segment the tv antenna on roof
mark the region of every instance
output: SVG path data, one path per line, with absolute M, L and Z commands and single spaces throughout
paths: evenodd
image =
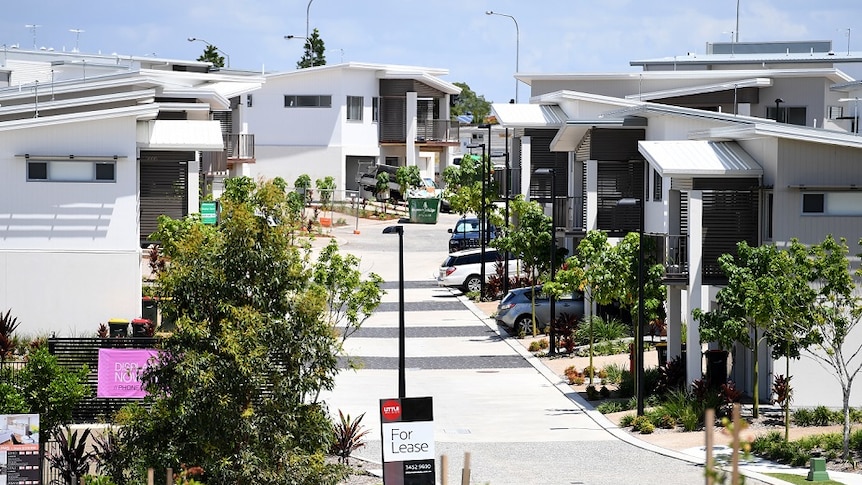
M 85 32 L 84 30 L 80 29 L 69 29 L 69 31 L 76 34 L 76 38 L 75 47 L 73 52 L 79 52 L 79 37 L 80 33 Z
M 25 27 L 31 30 L 33 39 L 33 50 L 37 50 L 36 35 L 36 29 L 40 27 L 41 27 L 41 25 L 35 24 L 26 24 Z

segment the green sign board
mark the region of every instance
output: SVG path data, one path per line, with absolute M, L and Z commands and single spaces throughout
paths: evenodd
M 217 212 L 217 202 L 211 201 L 207 201 L 205 202 L 201 202 L 201 209 L 200 211 L 203 223 L 210 225 L 216 225 L 218 217 Z

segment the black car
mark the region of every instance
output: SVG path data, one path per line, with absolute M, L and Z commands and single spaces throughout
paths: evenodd
M 474 217 L 468 218 L 463 216 L 457 223 L 455 227 L 447 231 L 451 234 L 449 242 L 449 252 L 453 252 L 471 248 L 476 248 L 480 247 L 480 220 Z M 487 230 L 487 237 L 486 241 L 492 241 L 496 236 L 496 227 L 489 224 Z

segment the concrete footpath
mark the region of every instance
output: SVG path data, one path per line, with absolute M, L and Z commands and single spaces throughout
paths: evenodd
M 696 449 L 676 450 L 654 446 L 621 429 L 596 410 L 520 344 L 499 331 L 491 319 L 456 290 L 437 287 L 433 276 L 447 254 L 447 228 L 452 227 L 458 216 L 441 214 L 438 224 L 404 224 L 406 363 L 406 396 L 411 397 L 431 396 L 434 401 L 435 456 L 447 455 L 449 483 L 460 483 L 464 452 L 471 452 L 472 483 L 493 485 L 560 484 L 586 484 L 595 485 L 640 484 L 684 485 L 703 483 L 703 454 Z M 331 229 L 342 250 L 360 257 L 362 270 L 378 272 L 386 282 L 383 304 L 345 344 L 345 351 L 360 367 L 356 370 L 344 370 L 337 376 L 334 389 L 320 395 L 334 415 L 340 410 L 354 417 L 365 413 L 362 424 L 371 432 L 357 457 L 381 463 L 379 400 L 398 396 L 398 235 L 381 235 L 382 229 L 397 222 L 359 222 L 359 235 L 352 226 Z M 806 474 L 803 470 L 752 463 L 743 468 L 749 483 L 786 483 L 761 475 L 762 471 Z M 850 484 L 862 484 L 861 476 L 830 473 L 831 478 Z M 329 241 L 321 237 L 313 245 L 318 248 Z

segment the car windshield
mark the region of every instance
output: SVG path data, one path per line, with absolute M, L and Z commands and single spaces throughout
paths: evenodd
M 479 221 L 459 221 L 456 226 L 454 232 L 458 233 L 475 232 L 479 232 Z

